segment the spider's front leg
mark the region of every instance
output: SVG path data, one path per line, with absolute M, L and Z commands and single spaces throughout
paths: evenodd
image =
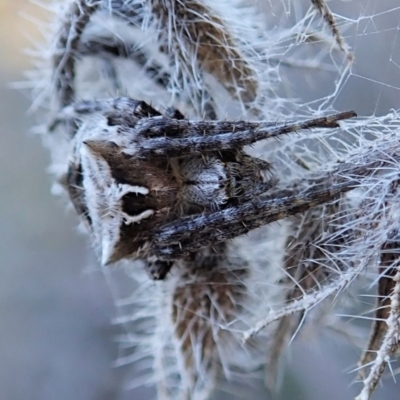
M 301 130 L 316 128 L 334 128 L 339 126 L 338 121 L 355 117 L 356 115 L 353 111 L 349 111 L 333 115 L 291 124 L 276 124 L 269 122 L 223 121 L 192 121 L 184 119 L 177 119 L 162 117 L 144 118 L 137 122 L 134 127 L 125 126 L 121 136 L 121 144 L 127 153 L 139 158 L 162 157 L 169 158 L 192 154 L 202 154 L 206 152 L 239 149 L 265 139 L 276 137 Z
M 96 119 L 99 126 L 97 135 L 93 134 L 90 140 L 99 141 L 112 141 L 122 148 L 123 152 L 133 157 L 142 159 L 159 158 L 169 158 L 187 156 L 194 154 L 200 155 L 206 152 L 238 149 L 262 140 L 312 128 L 337 128 L 339 121 L 355 117 L 355 112 L 349 111 L 324 117 L 299 122 L 282 124 L 267 122 L 227 121 L 193 121 L 185 119 L 180 112 L 168 110 L 164 116 L 144 102 L 126 98 L 118 98 L 77 103 L 64 109 L 55 120 L 51 127 L 54 128 L 61 120 L 77 120 Z
M 226 241 L 247 233 L 252 230 L 271 223 L 305 211 L 318 205 L 323 204 L 338 198 L 342 194 L 354 188 L 359 182 L 354 180 L 339 182 L 328 182 L 308 189 L 293 191 L 292 195 L 287 195 L 287 191 L 277 191 L 275 197 L 267 199 L 259 199 L 241 204 L 236 207 L 232 207 L 212 213 L 190 217 L 184 217 L 154 230 L 152 244 L 155 254 L 162 260 L 173 260 L 178 259 L 198 250 L 203 247 L 210 246 Z

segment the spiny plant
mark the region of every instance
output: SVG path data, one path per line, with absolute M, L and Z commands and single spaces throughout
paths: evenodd
M 55 15 L 45 35 L 48 40 L 44 49 L 39 47 L 37 67 L 33 73 L 33 107 L 47 110 L 46 123 L 42 127 L 44 141 L 51 151 L 56 193 L 67 194 L 104 265 L 118 262 L 132 282 L 132 296 L 117 301 L 128 333 L 120 339 L 123 345 L 134 350 L 118 363 L 142 362 L 145 373 L 139 377 L 140 384 L 155 383 L 159 399 L 208 399 L 215 390 L 257 376 L 262 365 L 270 388 L 276 384 L 279 363 L 288 344 L 304 325 L 338 324 L 331 307 L 347 307 L 349 287 L 356 280 L 369 285 L 371 276 L 377 300 L 371 338 L 358 365 L 362 388 L 357 400 L 369 399 L 399 347 L 400 323 L 400 270 L 398 264 L 399 147 L 398 142 L 399 116 L 395 111 L 383 118 L 354 118 L 355 112 L 334 113 L 325 102 L 320 108 L 332 114 L 322 118 L 319 112 L 278 94 L 282 85 L 280 66 L 294 68 L 307 65 L 298 51 L 289 61 L 281 48 L 301 48 L 304 43 L 315 42 L 321 53 L 345 58 L 339 74 L 343 76 L 354 59 L 325 0 L 311 0 L 310 11 L 294 28 L 272 31 L 260 9 L 241 1 L 173 0 L 73 0 L 45 4 Z M 313 26 L 321 16 L 334 40 L 323 40 Z M 305 127 L 314 129 L 302 135 L 290 134 Z M 259 142 L 279 135 L 280 140 Z M 243 149 L 246 144 L 255 144 L 253 149 Z

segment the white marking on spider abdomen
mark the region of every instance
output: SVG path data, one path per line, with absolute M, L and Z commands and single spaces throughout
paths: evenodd
M 122 197 L 127 194 L 132 193 L 139 195 L 146 195 L 149 193 L 149 189 L 143 186 L 124 184 L 119 184 L 117 185 L 119 192 L 119 200 L 122 200 Z M 123 218 L 124 223 L 128 224 L 135 223 L 140 223 L 141 220 L 148 218 L 154 214 L 154 210 L 148 209 L 136 215 L 131 215 L 125 212 L 120 211 Z M 122 204 L 121 209 L 122 211 Z
M 124 221 L 127 224 L 136 223 L 140 223 L 141 220 L 149 218 L 150 216 L 154 214 L 154 210 L 150 209 L 145 211 L 144 211 L 137 215 L 131 216 L 133 215 L 129 215 L 126 213 L 122 213 Z

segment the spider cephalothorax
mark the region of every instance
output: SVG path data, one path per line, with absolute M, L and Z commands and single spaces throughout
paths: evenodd
M 93 235 L 95 246 L 100 249 L 102 264 L 108 264 L 123 259 L 145 259 L 154 278 L 163 279 L 175 261 L 202 247 L 212 245 L 240 234 L 234 228 L 238 224 L 246 230 L 248 221 L 253 229 L 254 219 L 268 209 L 267 205 L 258 204 L 261 213 L 245 212 L 249 205 L 256 205 L 269 190 L 276 186 L 276 179 L 270 174 L 270 163 L 250 156 L 243 151 L 243 146 L 262 139 L 310 127 L 335 127 L 338 120 L 351 117 L 355 113 L 345 113 L 292 125 L 276 125 L 263 122 L 221 121 L 213 122 L 185 120 L 179 111 L 168 110 L 164 116 L 145 103 L 127 98 L 81 103 L 64 109 L 59 118 L 71 118 L 83 120 L 73 140 L 73 149 L 67 181 L 68 190 L 76 209 L 85 219 Z M 182 237 L 168 242 L 168 233 L 176 234 L 179 230 L 173 228 L 181 220 L 187 228 Z M 222 231 L 213 226 L 218 218 L 223 218 Z M 264 225 L 261 219 L 255 224 Z M 222 237 L 216 237 L 217 232 L 222 233 Z M 235 216 L 237 212 L 245 214 Z

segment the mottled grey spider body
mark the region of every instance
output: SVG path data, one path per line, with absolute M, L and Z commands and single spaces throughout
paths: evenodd
M 156 279 L 163 279 L 175 261 L 197 250 L 235 237 L 261 225 L 308 208 L 323 198 L 335 196 L 334 191 L 323 189 L 322 195 L 315 191 L 312 199 L 300 195 L 284 196 L 285 204 L 278 204 L 277 199 L 269 199 L 265 197 L 277 182 L 270 172 L 270 163 L 250 156 L 243 151 L 243 146 L 259 140 L 310 127 L 335 127 L 338 120 L 354 116 L 352 112 L 290 125 L 276 125 L 271 123 L 229 122 L 188 121 L 177 111 L 169 110 L 163 115 L 145 103 L 127 98 L 119 98 L 100 101 L 78 103 L 63 110 L 59 120 L 73 119 L 81 125 L 73 139 L 73 149 L 67 180 L 68 190 L 76 209 L 84 218 L 92 233 L 96 247 L 100 250 L 102 264 L 109 264 L 122 259 L 143 259 L 147 261 L 151 275 Z

